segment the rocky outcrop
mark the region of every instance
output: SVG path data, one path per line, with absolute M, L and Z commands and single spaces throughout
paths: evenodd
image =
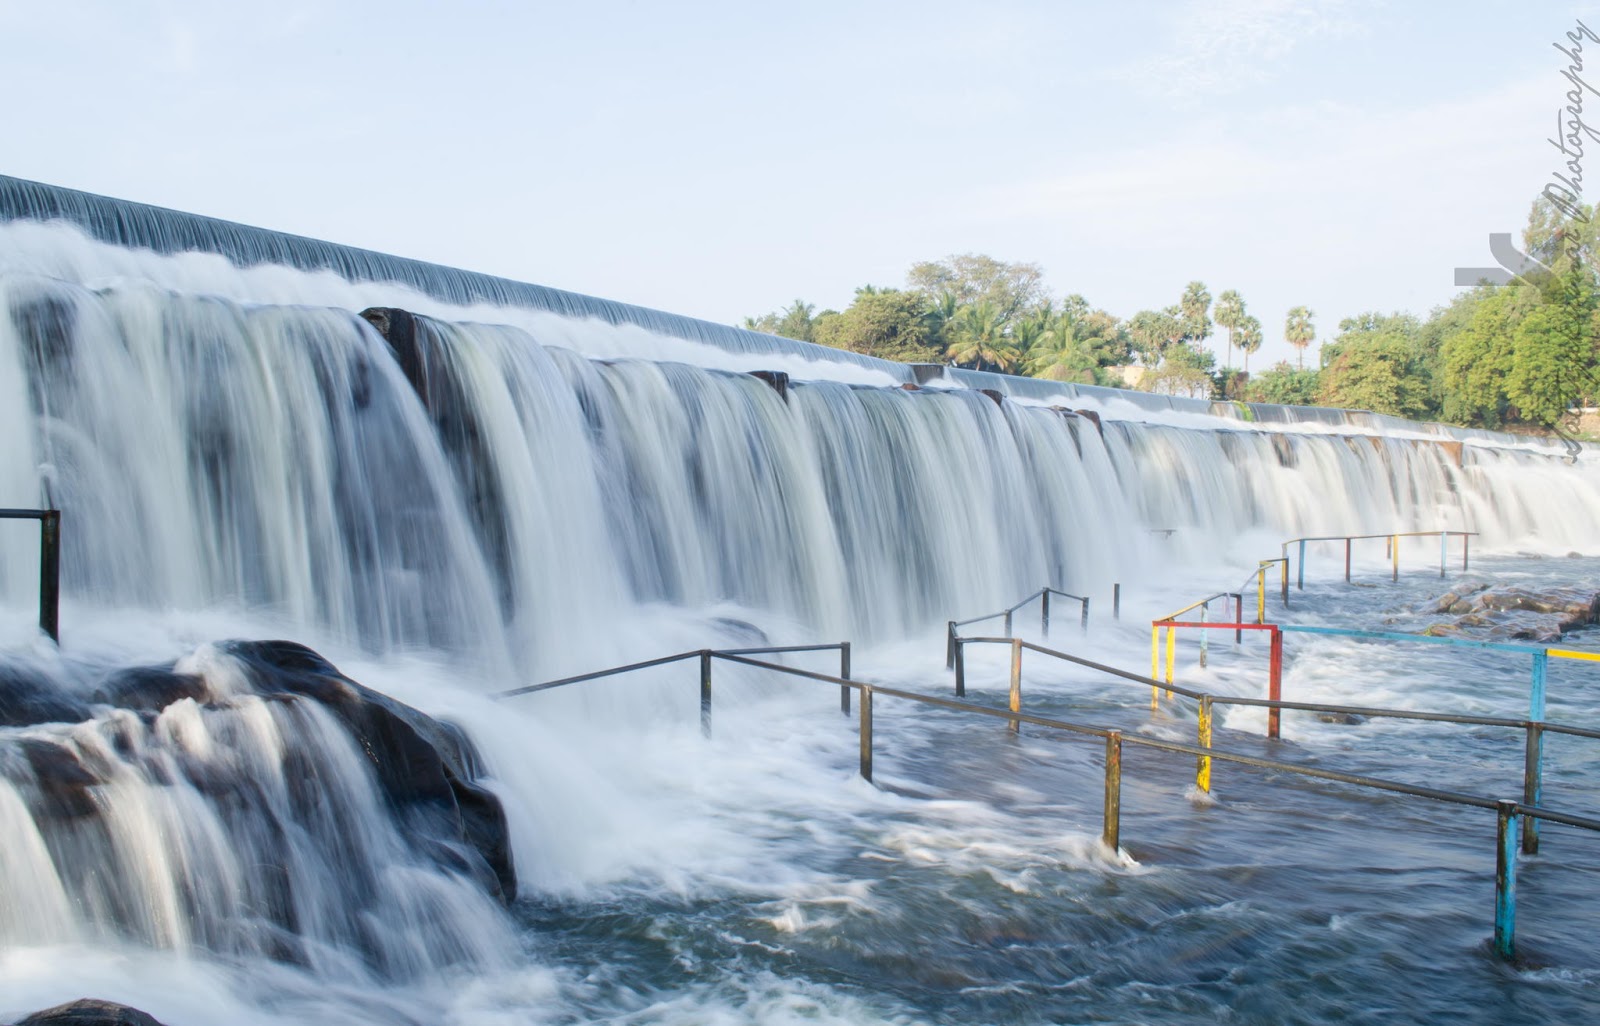
M 1437 636 L 1482 636 L 1543 642 L 1558 642 L 1564 634 L 1593 624 L 1600 620 L 1600 592 L 1585 588 L 1560 587 L 1537 590 L 1519 587 L 1493 587 L 1482 581 L 1461 583 L 1434 603 L 1434 611 L 1456 617 L 1451 621 L 1433 625 L 1425 633 Z
M 125 1005 L 94 999 L 81 999 L 34 1013 L 17 1022 L 16 1026 L 164 1026 L 161 1022 L 144 1012 Z

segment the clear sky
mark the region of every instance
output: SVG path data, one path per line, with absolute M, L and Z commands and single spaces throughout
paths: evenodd
M 1487 234 L 1522 229 L 1528 206 L 1558 165 L 1549 139 L 1568 86 L 1556 43 L 1579 17 L 1600 31 L 1600 11 L 1569 4 L 1411 3 L 1353 0 L 1079 3 L 1012 0 L 763 4 L 702 2 L 313 2 L 3 0 L 4 173 L 478 270 L 730 323 L 801 299 L 842 309 L 858 284 L 900 285 L 911 263 L 968 250 L 1042 265 L 1053 294 L 1077 293 L 1121 316 L 1175 302 L 1187 280 L 1239 291 L 1268 334 L 1257 369 L 1291 352 L 1281 341 L 1286 308 L 1309 304 L 1324 342 L 1340 318 L 1365 309 L 1427 311 L 1454 295 L 1453 268 L 1489 264 Z M 1600 44 L 1590 44 L 1594 83 L 1600 87 Z

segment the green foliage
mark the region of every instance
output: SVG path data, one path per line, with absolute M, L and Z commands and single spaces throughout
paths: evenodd
M 946 356 L 957 365 L 967 365 L 975 369 L 1010 371 L 1018 365 L 1022 357 L 1009 335 L 1009 325 L 1001 308 L 993 303 L 985 301 L 962 307 L 946 329 L 951 338 L 946 350 Z
M 1127 322 L 1126 334 L 1132 349 L 1147 366 L 1153 367 L 1159 364 L 1168 349 L 1183 338 L 1184 328 L 1180 312 L 1177 307 L 1169 307 L 1159 311 L 1142 310 Z
M 1183 338 L 1192 343 L 1199 343 L 1212 334 L 1212 322 L 1209 312 L 1212 300 L 1211 294 L 1202 281 L 1191 281 L 1185 288 L 1179 304 L 1179 308 L 1183 326 Z
M 1046 300 L 1042 269 L 1034 263 L 1004 263 L 986 255 L 969 253 L 951 256 L 942 261 L 920 263 L 913 266 L 907 276 L 909 288 L 926 296 L 931 304 L 943 294 L 953 295 L 958 306 L 974 306 L 986 302 L 1003 321 L 1008 322 L 1037 308 Z
M 1317 398 L 1318 404 L 1364 410 L 1397 416 L 1419 418 L 1430 414 L 1428 369 L 1422 346 L 1420 323 L 1412 315 L 1366 313 L 1341 321 L 1341 335 L 1323 351 L 1330 361 L 1320 376 Z
M 881 358 L 906 362 L 940 362 L 942 354 L 933 336 L 924 297 L 917 293 L 893 289 L 865 287 L 857 291 L 855 299 L 845 311 L 828 318 L 818 318 L 813 324 L 814 342 Z
M 1308 406 L 1314 405 L 1318 386 L 1319 373 L 1315 370 L 1309 371 L 1293 367 L 1285 361 L 1281 361 L 1267 371 L 1253 378 L 1246 387 L 1245 398 L 1250 402 Z
M 1215 315 L 1216 323 L 1225 329 L 1227 336 L 1227 365 L 1231 364 L 1235 335 L 1246 313 L 1244 301 L 1236 290 L 1226 290 L 1218 298 Z
M 1594 365 L 1593 315 L 1596 307 L 1596 289 L 1580 266 L 1571 264 L 1544 289 L 1543 302 L 1521 320 L 1512 336 L 1512 370 L 1506 381 L 1506 396 L 1524 420 L 1549 427 L 1558 424 L 1570 405 L 1583 402 L 1598 392 L 1592 373 Z
M 1263 331 L 1259 320 L 1252 315 L 1245 314 L 1239 322 L 1237 344 L 1244 356 L 1244 369 L 1248 375 L 1248 360 L 1250 355 L 1260 349 L 1264 339 Z

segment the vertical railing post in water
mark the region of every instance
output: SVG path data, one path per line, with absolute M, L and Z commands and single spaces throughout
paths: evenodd
M 1208 694 L 1201 696 L 1198 718 L 1198 746 L 1208 749 L 1212 747 L 1212 697 Z M 1196 783 L 1200 790 L 1208 793 L 1211 789 L 1211 779 L 1212 761 L 1209 756 L 1198 756 L 1197 761 L 1197 772 Z
M 1113 588 L 1113 616 L 1114 620 L 1120 620 L 1120 608 L 1121 588 L 1120 583 L 1114 583 Z
M 873 691 L 869 685 L 862 685 L 859 703 L 859 768 L 861 777 L 870 783 L 873 778 L 873 735 L 872 705 Z
M 1440 537 L 1440 576 L 1442 580 L 1446 575 L 1447 551 L 1448 532 L 1441 530 Z
M 1258 580 L 1258 617 L 1256 622 L 1259 624 L 1265 624 L 1265 565 L 1259 565 L 1257 574 Z
M 1536 806 L 1539 804 L 1542 792 L 1542 724 L 1546 717 L 1547 685 L 1549 658 L 1546 651 L 1533 654 L 1530 687 L 1529 724 L 1526 741 L 1525 760 L 1524 803 Z M 1538 849 L 1538 823 L 1533 817 L 1525 817 L 1524 851 L 1534 855 Z
M 965 648 L 963 639 L 957 639 L 955 643 L 954 654 L 955 692 L 957 697 L 964 697 L 966 692 L 965 683 Z
M 60 555 L 60 511 L 55 509 L 44 510 L 41 517 L 41 545 L 39 623 L 41 629 L 59 646 L 59 577 Z
M 1470 535 L 1465 533 L 1462 536 L 1463 541 L 1462 562 L 1462 572 L 1468 571 L 1469 555 L 1468 557 Z
M 1019 713 L 1021 709 L 1021 690 L 1022 644 L 1019 640 L 1013 640 L 1011 646 L 1011 663 L 1010 674 L 1009 707 L 1013 713 Z M 1018 733 L 1020 729 L 1020 722 L 1012 718 L 1009 722 L 1009 728 L 1012 733 Z
M 1306 540 L 1300 540 L 1298 546 L 1297 573 L 1297 590 L 1303 590 L 1304 584 L 1304 570 L 1306 555 Z
M 955 663 L 956 635 L 956 621 L 947 621 L 947 669 L 954 669 Z
M 1352 539 L 1346 537 L 1345 542 L 1345 573 L 1344 575 L 1346 583 L 1350 583 L 1351 579 L 1351 563 Z
M 1003 621 L 1004 627 L 1004 636 L 1008 638 L 1012 637 L 1013 631 L 1013 612 L 1009 610 L 1005 612 Z
M 1050 612 L 1050 590 L 1048 586 L 1041 591 L 1041 634 L 1043 638 L 1049 638 Z
M 1177 633 L 1175 627 L 1169 627 L 1167 632 L 1165 682 L 1169 685 L 1173 684 L 1175 669 L 1175 650 Z M 1173 698 L 1173 693 L 1169 688 L 1166 692 L 1166 697 L 1170 702 Z
M 1523 802 L 1525 806 L 1539 807 L 1542 797 L 1542 767 L 1543 723 L 1529 722 L 1526 734 Z M 1538 820 L 1532 816 L 1525 816 L 1523 821 L 1522 850 L 1525 854 L 1536 855 L 1539 849 Z
M 851 643 L 847 641 L 840 644 L 840 678 L 844 680 L 851 680 Z M 851 689 L 845 685 L 840 686 L 840 707 L 843 714 L 848 715 L 851 710 Z
M 1120 804 L 1122 749 L 1122 735 L 1120 731 L 1113 730 L 1106 733 L 1105 773 L 1102 842 L 1115 853 L 1120 847 Z
M 1082 631 L 1086 632 L 1088 628 L 1090 599 L 1084 596 L 1081 601 L 1082 606 L 1080 620 L 1080 627 Z
M 1234 620 L 1235 624 L 1243 624 L 1242 609 L 1243 596 L 1242 593 L 1235 593 L 1235 616 Z M 1236 644 L 1242 644 L 1242 628 L 1235 628 Z
M 1284 559 L 1281 563 L 1281 602 L 1286 609 L 1289 604 L 1289 567 L 1288 560 Z
M 1399 549 L 1399 535 L 1394 535 L 1391 540 L 1392 572 L 1392 581 L 1397 583 L 1398 579 Z
M 1208 646 L 1209 630 L 1202 629 L 1200 644 L 1199 664 L 1201 668 L 1206 668 L 1208 660 Z M 1209 603 L 1202 603 L 1200 609 L 1199 622 L 1203 624 L 1207 623 Z
M 1494 947 L 1496 954 L 1507 961 L 1514 957 L 1517 824 L 1515 815 L 1518 803 L 1511 800 L 1499 800 L 1497 804 L 1497 842 Z
M 700 712 L 702 735 L 709 738 L 712 731 L 711 712 L 712 678 L 712 656 L 710 650 L 701 650 L 699 654 L 700 660 Z
M 1270 632 L 1269 680 L 1269 699 L 1274 702 L 1281 702 L 1281 686 L 1283 647 L 1283 632 L 1275 625 Z M 1279 737 L 1281 711 L 1276 705 L 1268 709 L 1268 737 L 1275 739 Z
M 1151 671 L 1150 678 L 1154 681 L 1160 678 L 1160 642 L 1162 627 L 1153 624 L 1152 629 L 1151 656 Z M 1159 706 L 1159 688 L 1152 683 L 1151 696 L 1151 710 L 1156 711 Z

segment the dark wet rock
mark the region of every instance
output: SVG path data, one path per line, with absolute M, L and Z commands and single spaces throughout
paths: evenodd
M 16 741 L 15 745 L 30 769 L 46 808 L 55 816 L 71 819 L 96 815 L 100 810 L 88 789 L 104 782 L 99 775 L 83 765 L 77 754 L 66 746 L 39 738 L 24 738 Z
M 90 718 L 89 708 L 74 697 L 61 691 L 58 685 L 46 677 L 21 667 L 0 665 L 0 726 L 26 726 L 51 722 L 75 723 Z
M 161 1022 L 143 1011 L 122 1004 L 94 999 L 81 999 L 33 1013 L 18 1022 L 15 1026 L 164 1026 Z
M 1316 714 L 1316 719 L 1325 723 L 1347 725 L 1359 725 L 1366 722 L 1367 718 L 1358 714 L 1348 713 L 1322 712 Z
M 284 641 L 229 642 L 224 649 L 250 666 L 261 692 L 277 691 L 318 701 L 342 721 L 371 763 L 376 781 L 412 841 L 431 856 L 475 877 L 489 892 L 508 902 L 516 896 L 516 882 L 508 831 L 501 803 L 495 795 L 475 782 L 480 759 L 465 734 L 456 726 L 436 720 L 347 678 L 318 653 L 300 644 Z
M 203 702 L 208 698 L 204 682 L 199 676 L 175 673 L 170 667 L 136 667 L 115 671 L 99 683 L 90 695 L 90 702 L 145 712 L 156 712 L 180 700 L 188 698 Z

